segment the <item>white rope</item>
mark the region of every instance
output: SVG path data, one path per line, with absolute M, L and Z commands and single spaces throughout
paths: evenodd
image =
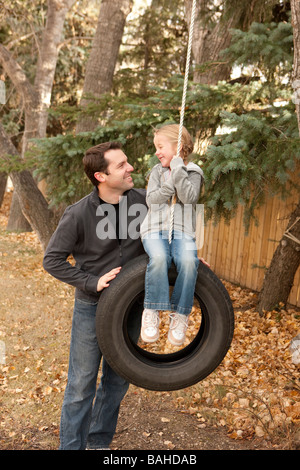
M 191 56 L 194 27 L 196 12 L 196 1 L 198 0 L 193 0 L 191 19 L 190 25 L 188 47 L 186 61 L 186 65 L 184 82 L 183 91 L 182 102 L 180 116 L 179 132 L 178 139 L 177 152 L 176 156 L 180 158 L 181 146 L 182 134 L 184 119 L 186 101 L 186 97 L 188 84 L 189 72 Z M 172 199 L 171 209 L 170 216 L 169 239 L 170 244 L 172 240 L 173 229 L 174 223 L 174 212 L 176 200 L 176 194 Z
M 300 221 L 300 217 L 297 217 L 295 221 L 285 232 L 283 236 L 284 236 L 290 239 L 296 243 L 300 244 L 300 239 L 297 238 L 297 237 L 290 233 L 290 231 L 294 225 L 295 225 Z

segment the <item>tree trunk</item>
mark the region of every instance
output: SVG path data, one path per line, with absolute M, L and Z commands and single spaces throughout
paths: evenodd
M 42 245 L 43 249 L 45 249 L 54 230 L 54 218 L 52 212 L 48 209 L 48 204 L 42 194 L 38 189 L 36 184 L 30 172 L 26 170 L 19 172 L 12 172 L 11 175 L 12 182 L 18 197 L 21 209 L 24 215 L 37 234 Z M 1 124 L 0 126 L 0 155 L 4 156 L 6 154 L 19 156 L 18 152 L 5 132 Z
M 219 17 L 214 23 L 208 22 L 206 14 L 208 7 L 209 0 L 198 0 L 196 7 L 196 11 L 192 49 L 195 67 L 193 78 L 193 82 L 208 85 L 215 85 L 222 80 L 227 80 L 230 78 L 231 68 L 220 56 L 221 51 L 229 46 L 231 39 L 230 29 L 236 22 L 234 14 L 227 20 L 221 21 Z M 200 129 L 197 134 L 196 139 L 195 149 L 201 154 L 205 152 L 215 131 L 215 127 L 214 128 Z M 192 0 L 185 0 L 185 6 L 187 21 L 190 25 L 192 8 Z
M 7 175 L 4 173 L 0 173 L 0 208 L 1 208 L 3 201 L 6 188 L 7 182 Z
M 298 127 L 300 132 L 300 4 L 299 0 L 291 0 L 292 23 L 293 29 L 294 51 L 293 77 L 293 83 L 295 94 L 295 101 L 298 123 Z
M 22 142 L 22 157 L 27 149 L 28 139 L 35 136 L 37 127 L 38 97 L 34 89 L 34 88 L 28 80 L 24 72 L 8 50 L 4 46 L 0 44 L 0 60 L 5 71 L 12 81 L 19 95 L 22 97 L 25 116 L 25 127 Z M 28 222 L 25 218 L 21 210 L 17 207 L 18 200 L 15 194 L 13 197 L 13 202 L 11 206 L 13 211 L 10 217 L 7 229 L 13 231 L 28 231 Z M 4 154 L 9 152 L 3 152 L 0 156 L 4 157 Z
M 19 201 L 19 197 L 18 196 L 17 191 L 13 191 L 12 198 L 9 211 L 9 216 L 6 228 L 7 231 L 16 232 L 31 232 L 32 228 L 30 224 L 23 214 Z
M 198 0 L 196 8 L 196 13 L 192 49 L 196 67 L 193 79 L 195 83 L 209 84 L 213 85 L 218 83 L 221 80 L 227 80 L 230 76 L 231 68 L 225 61 L 220 58 L 220 52 L 229 46 L 231 38 L 230 32 L 230 28 L 234 27 L 236 20 L 233 15 L 228 21 L 217 21 L 213 25 L 208 23 L 204 13 L 207 7 L 207 0 Z M 190 23 L 192 6 L 191 0 L 185 0 L 185 7 L 187 15 L 188 23 Z
M 287 230 L 283 236 L 273 256 L 265 277 L 262 289 L 259 296 L 259 302 L 258 309 L 261 316 L 263 315 L 263 312 L 271 310 L 280 303 L 286 304 L 292 287 L 295 275 L 300 263 L 300 200 L 297 207 L 291 214 L 287 228 Z M 298 242 L 292 240 L 289 236 L 288 229 Z
M 222 1 L 222 8 L 216 8 L 220 2 L 211 2 L 211 0 L 197 0 L 196 9 L 195 28 L 193 46 L 193 53 L 195 61 L 197 67 L 194 76 L 195 83 L 211 84 L 213 85 L 222 80 L 230 79 L 231 67 L 221 55 L 220 53 L 230 45 L 231 39 L 230 29 L 235 28 L 239 28 L 243 30 L 247 30 L 253 21 L 262 21 L 270 16 L 272 12 L 272 7 L 277 3 L 276 0 L 269 0 L 267 3 L 260 0 L 240 0 L 238 3 L 227 0 Z M 189 24 L 190 21 L 192 6 L 192 0 L 185 0 L 185 7 Z M 213 15 L 213 9 L 217 10 Z
M 40 138 L 46 136 L 46 130 L 48 115 L 47 111 L 50 105 L 52 88 L 58 55 L 58 46 L 62 39 L 64 22 L 67 13 L 70 8 L 74 4 L 75 0 L 48 0 L 48 6 L 46 26 L 43 32 L 42 42 L 39 51 L 39 55 L 34 87 L 28 80 L 25 73 L 7 49 L 2 45 L 0 45 L 0 60 L 7 74 L 10 78 L 23 101 L 25 117 L 25 124 L 24 133 L 22 141 L 22 147 L 21 158 L 25 153 L 29 148 L 29 140 L 36 137 Z M 14 196 L 14 204 L 11 205 L 14 211 L 10 216 L 8 229 L 28 231 L 28 221 L 33 223 L 32 227 L 36 229 L 40 237 L 45 232 L 44 228 L 37 229 L 38 219 L 31 221 L 30 217 L 34 214 L 34 210 L 27 211 L 25 215 L 26 221 L 22 215 L 23 210 L 19 211 L 16 207 L 17 201 Z M 34 188 L 34 180 L 26 187 L 16 188 L 14 184 L 24 184 L 29 178 L 18 178 L 15 174 L 12 180 L 17 195 L 21 194 L 27 201 L 32 203 L 36 200 L 28 191 L 33 191 L 37 199 L 39 198 L 38 191 L 38 187 Z M 44 207 L 46 212 L 41 220 L 47 220 L 48 216 L 45 203 L 40 208 Z M 20 201 L 22 210 L 25 205 Z
M 43 249 L 45 250 L 52 234 L 55 229 L 54 218 L 53 213 L 48 209 L 48 204 L 42 194 L 37 188 L 36 184 L 30 172 L 26 170 L 19 172 L 13 172 L 11 175 L 12 181 L 17 193 L 22 211 L 27 220 L 29 221 L 31 226 L 37 234 Z
M 132 8 L 133 0 L 116 0 L 112 2 L 109 0 L 102 0 L 96 33 L 93 41 L 91 53 L 87 64 L 85 80 L 83 90 L 83 97 L 80 104 L 85 107 L 93 103 L 93 98 L 99 98 L 101 95 L 110 91 L 112 87 L 114 71 L 117 61 L 126 19 Z M 76 129 L 76 133 L 88 131 L 92 131 L 100 124 L 96 116 L 84 116 L 79 119 Z M 91 99 L 86 95 L 93 95 Z
M 290 217 L 287 229 L 291 228 L 291 232 L 298 241 L 297 243 L 286 236 L 286 231 L 275 252 L 268 270 L 266 274 L 260 295 L 258 309 L 260 314 L 271 309 L 280 302 L 286 303 L 293 284 L 294 277 L 300 264 L 300 201 Z M 298 127 L 300 131 L 300 4 L 299 0 L 291 0 L 292 21 L 294 42 L 294 55 L 293 82 L 295 90 L 295 98 L 296 110 L 298 121 Z
M 46 130 L 48 118 L 48 110 L 51 104 L 51 97 L 55 73 L 59 51 L 59 45 L 63 38 L 63 31 L 65 19 L 68 12 L 76 0 L 48 0 L 47 18 L 40 48 L 35 79 L 35 89 L 38 95 L 37 126 L 36 132 L 39 138 L 46 136 Z

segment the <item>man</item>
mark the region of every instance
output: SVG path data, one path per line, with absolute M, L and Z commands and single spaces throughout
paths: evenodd
M 85 172 L 95 187 L 92 193 L 66 209 L 46 250 L 43 264 L 45 269 L 56 278 L 71 285 L 76 288 L 71 337 L 68 380 L 61 412 L 60 449 L 65 450 L 99 449 L 108 448 L 113 438 L 116 428 L 120 404 L 128 389 L 129 384 L 115 373 L 103 358 L 101 383 L 96 391 L 96 381 L 102 355 L 97 342 L 95 323 L 95 317 L 100 294 L 118 274 L 125 263 L 144 252 L 139 236 L 131 236 L 128 229 L 131 218 L 119 213 L 119 206 L 125 199 L 128 210 L 135 204 L 146 208 L 145 190 L 135 189 L 131 175 L 133 168 L 129 163 L 118 142 L 107 142 L 88 149 L 83 159 Z M 74 267 L 66 259 L 72 254 L 76 262 Z

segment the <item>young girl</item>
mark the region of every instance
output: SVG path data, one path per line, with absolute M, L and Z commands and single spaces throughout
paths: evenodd
M 184 127 L 182 132 L 180 157 L 176 157 L 179 131 L 179 126 L 175 124 L 170 124 L 157 129 L 154 136 L 154 144 L 156 148 L 156 155 L 160 162 L 151 170 L 147 191 L 147 204 L 149 209 L 146 217 L 141 226 L 141 235 L 145 251 L 149 257 L 145 279 L 145 290 L 144 309 L 142 319 L 141 336 L 144 342 L 155 342 L 159 336 L 159 310 L 172 310 L 168 339 L 171 344 L 180 345 L 184 343 L 188 321 L 188 316 L 192 310 L 198 263 L 197 250 L 195 240 L 196 210 L 196 204 L 198 200 L 203 173 L 199 166 L 193 163 L 188 163 L 188 156 L 193 152 L 193 143 L 190 135 Z M 173 260 L 177 270 L 177 276 L 172 295 L 170 300 L 169 291 L 168 271 Z M 175 194 L 177 199 L 174 209 L 174 220 L 171 244 L 169 240 L 171 201 Z

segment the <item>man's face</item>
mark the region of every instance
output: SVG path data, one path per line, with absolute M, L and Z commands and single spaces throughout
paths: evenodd
M 134 186 L 133 180 L 131 174 L 134 169 L 128 162 L 127 158 L 123 151 L 119 149 L 111 149 L 105 153 L 105 158 L 108 162 L 108 167 L 106 172 L 104 175 L 104 183 L 107 189 L 111 189 L 113 191 L 119 191 L 122 193 L 130 189 Z

